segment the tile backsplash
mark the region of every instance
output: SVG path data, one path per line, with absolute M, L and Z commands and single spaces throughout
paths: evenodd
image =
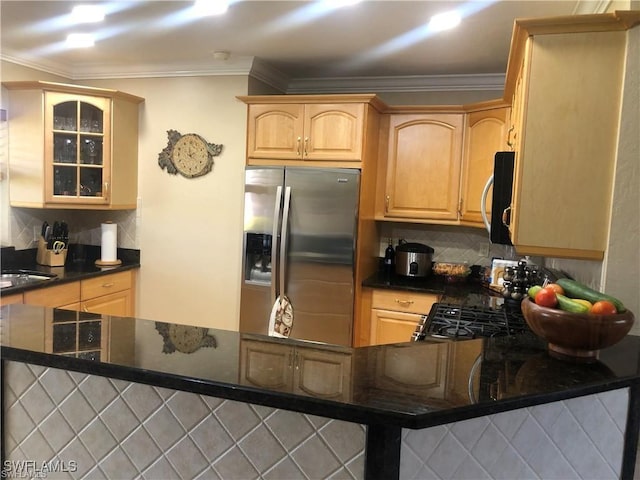
M 117 245 L 121 248 L 139 249 L 137 237 L 138 221 L 135 210 L 118 211 L 74 210 L 39 209 L 17 208 L 10 208 L 11 245 L 19 250 L 37 247 L 37 243 L 34 239 L 34 229 L 39 232 L 42 224 L 45 220 L 51 224 L 57 220 L 64 220 L 69 224 L 70 232 L 70 242 L 91 245 L 101 245 L 101 223 L 109 221 L 118 224 Z
M 395 223 L 381 223 L 380 256 L 384 256 L 384 251 L 388 244 L 388 239 L 391 238 L 395 249 L 400 239 L 425 244 L 434 249 L 433 260 L 441 262 L 467 263 L 471 265 L 478 265 L 489 266 L 493 257 L 506 258 L 520 258 L 511 247 L 500 245 L 492 245 L 489 239 L 489 235 L 484 229 L 467 227 Z
M 400 239 L 425 244 L 434 249 L 433 261 L 440 262 L 466 263 L 473 265 L 490 266 L 493 258 L 500 258 L 517 260 L 523 258 L 513 247 L 503 245 L 491 244 L 488 233 L 484 229 L 468 227 L 382 222 L 380 229 L 380 237 L 379 256 L 383 257 L 390 237 L 395 249 Z M 546 257 L 531 257 L 531 261 L 538 265 L 564 271 L 580 281 L 595 289 L 599 289 L 601 284 L 602 262 L 596 261 L 561 259 Z

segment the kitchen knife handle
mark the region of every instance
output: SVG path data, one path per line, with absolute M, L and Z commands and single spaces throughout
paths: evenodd
M 280 255 L 279 282 L 280 280 L 280 296 L 285 295 L 285 287 L 286 265 L 287 256 L 288 224 L 291 196 L 291 186 L 287 186 L 285 190 L 284 203 L 282 219 L 281 232 Z
M 277 186 L 274 208 L 273 221 L 271 251 L 271 263 L 272 267 L 271 276 L 271 305 L 276 301 L 276 296 L 279 292 L 276 292 L 276 286 L 277 278 L 276 274 L 277 268 L 277 249 L 278 241 L 277 243 L 278 229 L 281 209 L 282 193 L 282 186 Z

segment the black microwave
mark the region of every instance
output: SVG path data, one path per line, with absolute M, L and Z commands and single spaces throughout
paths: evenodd
M 495 244 L 512 245 L 509 232 L 508 226 L 510 219 L 510 212 L 512 197 L 514 176 L 515 154 L 513 151 L 496 152 L 494 159 L 493 189 L 492 196 L 490 231 L 490 241 Z

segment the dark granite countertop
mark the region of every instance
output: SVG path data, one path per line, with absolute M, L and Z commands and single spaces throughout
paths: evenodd
M 140 250 L 118 248 L 117 257 L 122 262 L 119 266 L 105 267 L 97 267 L 94 261 L 100 258 L 100 247 L 94 246 L 71 244 L 67 256 L 67 260 L 64 266 L 52 267 L 36 264 L 36 249 L 16 250 L 12 247 L 3 247 L 1 252 L 2 266 L 2 271 L 26 270 L 46 274 L 55 274 L 55 278 L 42 283 L 8 287 L 1 290 L 2 296 L 50 286 L 82 280 L 127 270 L 135 269 L 140 267 Z
M 456 341 L 417 342 L 356 348 L 350 348 L 213 329 L 206 329 L 139 319 L 103 316 L 24 305 L 6 305 L 0 311 L 0 331 L 2 359 L 36 364 L 280 408 L 370 425 L 389 425 L 405 428 L 422 428 L 534 405 L 635 385 L 640 380 L 640 337 L 628 336 L 615 346 L 601 351 L 598 360 L 588 363 L 551 357 L 543 342 L 530 336 Z M 309 374 L 308 384 L 322 384 L 328 377 L 303 368 L 287 371 L 292 352 L 318 355 L 329 363 L 344 365 L 344 390 L 340 398 L 313 396 L 290 378 Z M 100 356 L 77 353 L 76 358 L 63 349 L 53 354 L 44 337 L 65 342 L 63 330 L 57 331 L 57 325 L 85 321 L 102 326 L 101 332 L 108 337 Z M 269 364 L 271 369 L 283 368 L 282 378 L 289 378 L 289 383 L 272 382 L 271 387 L 254 383 L 257 371 L 247 369 L 247 356 L 251 351 L 274 352 L 283 359 L 282 365 Z M 260 368 L 263 363 L 254 361 L 251 368 Z M 438 379 L 435 383 L 425 382 L 428 378 Z M 175 343 L 169 340 L 173 332 Z

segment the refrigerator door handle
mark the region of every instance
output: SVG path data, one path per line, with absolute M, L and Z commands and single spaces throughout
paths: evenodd
M 286 262 L 287 252 L 288 220 L 290 207 L 291 193 L 291 187 L 287 186 L 285 190 L 283 213 L 282 217 L 280 250 L 279 267 L 279 274 L 280 290 L 279 294 L 281 297 L 285 295 L 285 282 Z
M 277 186 L 274 208 L 272 236 L 271 259 L 272 271 L 271 286 L 271 305 L 275 302 L 278 293 L 276 290 L 277 274 L 276 276 L 277 268 L 277 248 L 278 244 L 277 240 L 278 236 L 278 229 L 281 209 L 282 191 L 282 186 Z

